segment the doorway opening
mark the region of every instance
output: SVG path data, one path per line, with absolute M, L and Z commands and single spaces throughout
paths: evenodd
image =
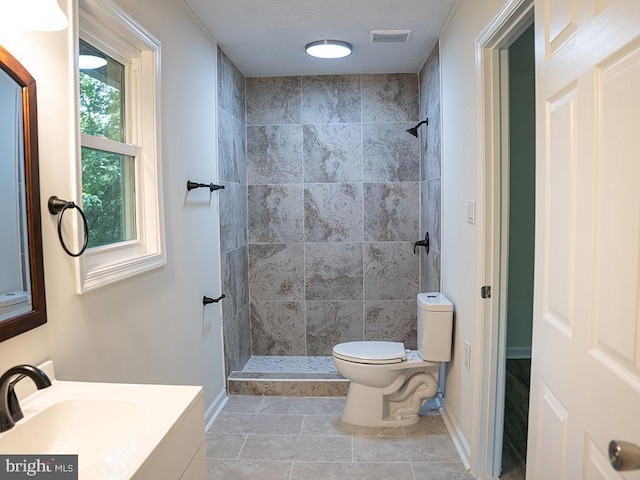
M 508 92 L 506 96 L 507 108 L 501 111 L 508 113 L 508 119 L 502 118 L 502 123 L 508 123 L 508 144 L 502 158 L 502 174 L 509 186 L 502 191 L 502 221 L 506 223 L 506 238 L 500 240 L 507 244 L 501 255 L 501 263 L 506 261 L 507 265 L 500 270 L 506 271 L 506 290 L 501 289 L 500 293 L 506 296 L 504 322 L 506 326 L 506 339 L 503 436 L 501 470 L 500 478 L 504 480 L 520 480 L 525 478 L 529 403 L 533 306 L 535 216 L 535 58 L 533 24 L 507 48 L 507 64 L 499 67 L 507 71 L 500 77 L 508 79 Z

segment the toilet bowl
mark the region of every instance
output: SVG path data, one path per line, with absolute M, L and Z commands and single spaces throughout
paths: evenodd
M 343 422 L 364 427 L 385 427 L 410 425 L 419 422 L 418 413 L 423 403 L 437 393 L 438 387 L 437 374 L 440 363 L 450 361 L 451 352 L 453 313 L 453 304 L 440 293 L 422 293 L 417 296 L 417 315 L 418 349 L 414 351 L 405 349 L 403 342 L 363 341 L 341 343 L 333 347 L 333 360 L 338 370 L 350 383 L 342 418 Z

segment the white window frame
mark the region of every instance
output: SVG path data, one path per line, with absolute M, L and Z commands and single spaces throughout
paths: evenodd
M 93 148 L 111 150 L 116 147 L 128 151 L 121 153 L 135 157 L 135 201 L 136 239 L 88 249 L 77 261 L 77 287 L 79 294 L 167 265 L 162 202 L 160 116 L 160 42 L 111 0 L 79 0 L 79 37 L 125 65 L 125 124 L 127 145 L 86 135 L 80 133 L 79 90 L 79 72 L 76 60 L 74 77 L 76 88 L 77 148 L 77 191 L 82 193 L 82 174 L 81 145 Z M 76 59 L 80 41 L 76 41 Z

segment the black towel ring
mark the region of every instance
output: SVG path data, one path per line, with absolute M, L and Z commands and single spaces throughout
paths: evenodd
M 71 257 L 78 257 L 83 254 L 87 247 L 89 236 L 89 232 L 87 220 L 85 215 L 81 208 L 73 202 L 60 199 L 56 196 L 51 196 L 48 201 L 48 206 L 49 212 L 53 215 L 57 215 L 57 227 L 59 240 L 64 251 Z M 66 245 L 62 233 L 62 219 L 65 211 L 70 209 L 77 209 L 83 221 L 84 231 L 84 239 L 82 247 L 78 253 L 74 253 L 69 250 Z

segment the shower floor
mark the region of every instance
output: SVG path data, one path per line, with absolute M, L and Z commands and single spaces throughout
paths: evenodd
M 309 357 L 297 356 L 252 356 L 243 369 L 243 372 L 276 373 L 300 373 L 304 374 L 315 373 L 338 373 L 331 356 L 313 356 Z
M 259 395 L 306 396 L 345 396 L 350 382 L 339 374 L 331 356 L 315 356 L 311 357 L 295 356 L 252 356 L 241 371 L 232 372 L 228 379 L 228 389 L 230 394 Z

